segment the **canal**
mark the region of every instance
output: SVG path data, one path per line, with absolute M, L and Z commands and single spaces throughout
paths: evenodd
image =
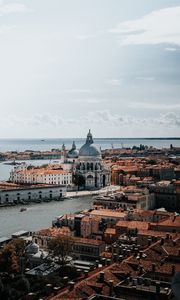
M 21 230 L 33 231 L 51 226 L 53 220 L 57 216 L 67 213 L 71 213 L 78 212 L 86 208 L 90 208 L 92 201 L 92 196 L 87 196 L 85 197 L 81 197 L 77 198 L 67 199 L 63 201 L 55 201 L 39 203 L 38 204 L 32 203 L 26 206 L 22 206 L 23 208 L 26 207 L 27 209 L 26 211 L 20 212 L 21 206 L 4 207 L 0 208 L 0 237 L 5 236 L 10 237 L 12 233 Z

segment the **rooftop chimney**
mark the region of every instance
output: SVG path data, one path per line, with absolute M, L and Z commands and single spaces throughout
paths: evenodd
M 174 275 L 176 270 L 176 269 L 175 265 L 172 265 L 172 275 Z
M 139 254 L 140 258 L 142 258 L 143 251 L 141 250 L 140 249 Z
M 71 281 L 69 283 L 69 290 L 73 290 L 74 288 L 75 282 Z
M 156 266 L 156 264 L 154 263 L 152 263 L 152 272 L 155 272 Z
M 159 295 L 160 293 L 160 282 L 158 280 L 156 283 L 156 295 Z
M 118 259 L 118 256 L 115 252 L 113 255 L 113 259 L 116 263 Z
M 88 276 L 88 272 L 89 274 L 88 270 L 85 270 L 84 273 L 85 278 L 89 277 Z
M 169 234 L 167 232 L 166 237 L 166 239 L 169 239 Z
M 111 296 L 113 296 L 113 285 L 114 281 L 113 280 L 109 280 L 109 289 L 110 287 L 109 294 Z
M 46 294 L 49 295 L 51 294 L 52 290 L 53 289 L 52 284 L 48 283 L 50 284 L 46 284 L 45 290 L 46 288 Z
M 177 241 L 173 240 L 173 246 L 176 246 L 176 242 Z
M 99 278 L 101 283 L 104 282 L 104 272 L 102 270 L 99 274 Z
M 68 277 L 66 276 L 64 277 L 63 278 L 63 283 L 66 285 L 68 281 Z
M 164 243 L 164 238 L 161 238 L 160 246 L 161 245 L 165 244 Z

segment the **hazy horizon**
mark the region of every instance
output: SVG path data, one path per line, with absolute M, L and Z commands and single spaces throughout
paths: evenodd
M 70 140 L 71 139 L 84 139 L 87 137 L 69 136 L 70 137 L 65 136 L 49 137 L 42 136 L 40 137 L 27 137 L 0 137 L 0 140 L 40 140 L 45 139 L 49 140 L 66 139 Z M 122 136 L 116 137 L 102 137 L 98 136 L 100 137 L 93 137 L 94 140 L 101 139 L 101 140 L 119 139 L 126 139 L 124 140 L 133 139 L 139 139 L 146 140 L 144 139 L 151 140 L 151 139 L 158 140 L 176 140 L 180 140 L 180 137 L 175 137 L 177 136 L 171 137 L 144 137 L 146 136 L 138 137 L 120 137 Z

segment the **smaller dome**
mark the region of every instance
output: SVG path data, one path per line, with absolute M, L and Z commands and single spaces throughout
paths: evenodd
M 70 158 L 78 158 L 79 154 L 79 152 L 76 148 L 76 147 L 74 140 L 72 146 L 71 150 L 68 151 L 67 157 Z
M 35 254 L 39 251 L 39 247 L 36 243 L 32 243 L 28 245 L 26 249 L 26 252 L 29 254 Z

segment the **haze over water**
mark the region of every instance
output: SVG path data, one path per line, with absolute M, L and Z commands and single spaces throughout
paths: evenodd
M 85 138 L 59 138 L 53 139 L 55 138 L 39 139 L 11 139 L 0 139 L 0 152 L 11 151 L 40 150 L 38 151 L 46 150 L 50 150 L 54 148 L 61 148 L 63 143 L 64 143 L 67 149 L 70 149 L 73 141 L 75 141 L 77 148 L 79 148 L 85 143 Z M 137 146 L 141 144 L 158 148 L 164 148 L 169 147 L 171 143 L 176 147 L 180 147 L 180 138 L 174 138 L 176 139 L 170 138 L 94 138 L 94 142 L 102 149 L 108 149 L 112 147 L 116 148 Z

